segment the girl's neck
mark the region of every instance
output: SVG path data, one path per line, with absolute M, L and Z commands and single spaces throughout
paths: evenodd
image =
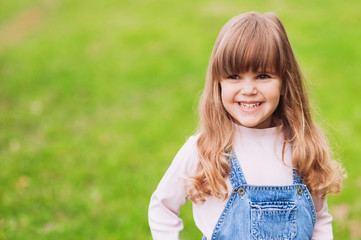
M 236 134 L 246 138 L 258 139 L 256 138 L 262 139 L 266 139 L 270 137 L 272 137 L 272 138 L 281 133 L 282 125 L 275 126 L 273 127 L 260 129 L 256 128 L 251 128 L 245 127 L 241 125 L 235 124 L 235 129 L 237 133 Z

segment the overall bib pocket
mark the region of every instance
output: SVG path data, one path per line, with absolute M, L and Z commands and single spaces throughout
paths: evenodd
M 260 240 L 290 240 L 294 239 L 297 233 L 297 227 L 296 223 L 297 209 L 295 202 L 278 201 L 276 202 L 251 202 L 251 232 L 253 239 Z

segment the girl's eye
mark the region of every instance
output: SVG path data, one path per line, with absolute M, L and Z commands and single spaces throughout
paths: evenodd
M 240 76 L 238 75 L 230 75 L 232 76 L 228 76 L 227 79 L 240 79 Z
M 257 76 L 257 79 L 267 79 L 272 77 L 266 74 L 261 74 Z

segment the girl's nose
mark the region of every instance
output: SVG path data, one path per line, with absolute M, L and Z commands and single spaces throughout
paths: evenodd
M 241 94 L 246 95 L 254 95 L 258 93 L 256 92 L 258 92 L 256 87 L 254 83 L 249 81 L 242 83 L 241 92 Z

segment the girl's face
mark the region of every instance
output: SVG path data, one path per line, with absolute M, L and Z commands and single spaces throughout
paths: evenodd
M 281 92 L 281 88 L 282 84 L 281 80 L 277 75 L 269 73 L 257 72 L 248 71 L 248 72 L 231 76 L 221 81 L 221 96 L 223 104 L 228 113 L 232 116 L 237 123 L 243 126 L 253 128 L 266 128 L 271 127 L 272 121 L 272 116 L 279 103 Z

